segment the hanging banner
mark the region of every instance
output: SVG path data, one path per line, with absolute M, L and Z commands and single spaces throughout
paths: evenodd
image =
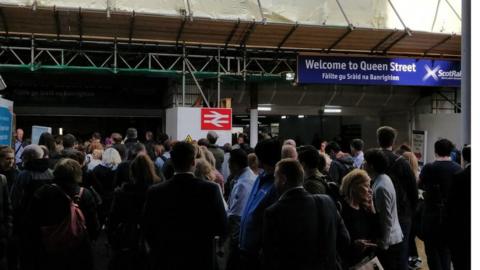
M 299 55 L 297 61 L 297 82 L 300 84 L 350 84 L 375 85 L 427 86 L 460 87 L 461 83 L 461 61 L 405 58 L 378 58 L 319 56 Z
M 4 107 L 0 106 L 0 145 L 5 146 L 9 146 L 11 145 L 12 137 L 12 114 L 7 107 Z
M 427 131 L 412 130 L 412 150 L 419 162 L 419 165 L 422 166 L 426 164 L 427 144 Z

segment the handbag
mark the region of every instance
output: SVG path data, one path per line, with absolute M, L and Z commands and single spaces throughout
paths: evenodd
M 368 257 L 364 258 L 361 262 L 354 266 L 349 269 L 352 270 L 384 270 L 378 258 L 379 257 L 373 256 L 375 257 Z

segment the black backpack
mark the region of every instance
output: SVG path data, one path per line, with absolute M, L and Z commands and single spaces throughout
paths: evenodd
M 405 212 L 408 205 L 408 198 L 406 190 L 404 188 L 401 183 L 402 180 L 398 178 L 397 174 L 392 173 L 393 168 L 398 165 L 400 160 L 405 159 L 401 156 L 398 156 L 395 160 L 390 166 L 387 171 L 387 174 L 390 178 L 394 186 L 396 193 L 396 199 L 397 209 L 399 214 Z
M 339 186 L 336 182 L 332 181 L 328 175 L 324 175 L 322 181 L 324 184 L 326 188 L 326 193 L 334 202 L 338 210 L 341 211 L 342 207 L 341 201 L 342 199 Z

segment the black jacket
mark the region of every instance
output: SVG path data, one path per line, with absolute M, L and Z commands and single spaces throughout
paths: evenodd
M 14 214 L 15 230 L 22 230 L 21 227 L 24 221 L 25 212 L 36 190 L 37 190 L 44 185 L 53 182 L 53 173 L 49 168 L 48 159 L 36 159 L 38 160 L 33 160 L 25 164 L 24 170 L 19 173 L 12 187 L 11 194 L 11 198 Z
M 7 181 L 8 187 L 9 192 L 10 192 L 14 182 L 15 182 L 17 177 L 19 173 L 18 169 L 12 168 L 8 170 L 0 170 L 0 174 L 4 175 L 5 176 Z
M 393 182 L 396 193 L 398 214 L 400 223 L 405 222 L 410 220 L 414 214 L 417 207 L 418 199 L 418 189 L 415 175 L 412 170 L 406 159 L 397 155 L 389 150 L 383 150 L 383 152 L 387 158 L 388 162 L 388 168 L 387 174 Z
M 92 269 L 93 261 L 91 246 L 88 240 L 80 247 L 66 256 L 61 257 L 49 255 L 44 251 L 41 233 L 41 227 L 59 224 L 70 214 L 70 202 L 65 195 L 66 192 L 71 198 L 80 193 L 80 187 L 77 185 L 70 187 L 61 189 L 52 185 L 44 185 L 36 191 L 27 212 L 28 228 L 31 244 L 35 251 L 35 254 L 33 254 L 35 269 Z M 84 189 L 80 198 L 78 204 L 84 216 L 87 229 L 91 240 L 95 239 L 98 234 L 99 226 L 94 198 L 92 194 L 88 189 Z
M 312 269 L 325 270 L 336 269 L 337 262 L 336 258 L 337 250 L 345 250 L 351 241 L 349 235 L 333 201 L 326 195 L 310 195 L 304 188 L 295 188 L 284 193 L 276 203 L 266 209 L 264 216 L 264 242 L 263 249 L 265 269 L 291 269 L 308 270 Z
M 130 160 L 126 160 L 119 164 L 116 170 L 115 171 L 115 180 L 114 187 L 119 187 L 123 185 L 125 183 L 130 183 L 130 164 L 133 162 Z
M 151 249 L 151 260 L 153 264 L 153 269 L 213 269 L 214 236 L 223 236 L 226 232 L 226 214 L 221 193 L 216 184 L 195 178 L 192 174 L 183 173 L 176 175 L 168 181 L 152 186 L 147 193 L 143 219 L 143 229 L 146 240 Z
M 330 166 L 329 173 L 328 173 L 332 181 L 337 183 L 340 187 L 343 177 L 355 168 L 354 167 L 353 165 L 354 161 L 352 157 L 350 156 L 346 156 L 338 159 L 333 159 Z
M 113 249 L 127 248 L 132 249 L 138 249 L 140 240 L 139 230 L 136 230 L 141 222 L 142 212 L 146 197 L 147 187 L 135 185 L 130 183 L 126 183 L 116 189 L 114 193 L 113 200 L 106 226 L 106 229 L 109 241 Z
M 452 255 L 452 259 L 455 269 L 470 269 L 471 239 L 471 166 L 468 166 L 459 173 L 455 175 L 450 189 L 447 206 L 448 213 L 447 220 L 448 232 L 455 232 L 450 234 L 449 244 Z
M 11 204 L 9 196 L 9 192 L 6 177 L 0 174 L 0 240 L 8 239 L 12 231 L 12 219 L 13 221 Z M 2 251 L 0 251 L 0 258 L 3 256 Z

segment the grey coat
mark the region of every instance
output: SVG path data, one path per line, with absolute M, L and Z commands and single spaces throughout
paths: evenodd
M 373 195 L 374 205 L 379 218 L 379 220 L 381 235 L 378 243 L 380 248 L 386 250 L 388 247 L 402 242 L 403 238 L 403 234 L 400 225 L 397 210 L 395 189 L 391 180 L 386 174 L 382 174 L 375 177 L 372 188 L 373 190 Z

